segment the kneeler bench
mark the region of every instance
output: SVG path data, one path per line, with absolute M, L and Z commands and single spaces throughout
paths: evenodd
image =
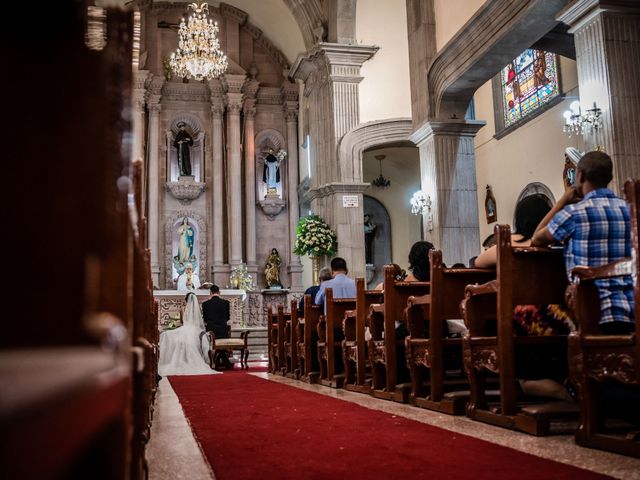
M 214 334 L 211 330 L 207 332 L 210 344 L 209 357 L 209 362 L 211 370 L 215 368 L 215 359 L 217 351 L 229 351 L 230 354 L 235 350 L 240 350 L 240 355 L 241 369 L 248 369 L 247 361 L 249 354 L 249 350 L 247 345 L 249 332 L 248 330 L 246 331 L 242 331 L 239 338 L 232 338 L 216 339 Z

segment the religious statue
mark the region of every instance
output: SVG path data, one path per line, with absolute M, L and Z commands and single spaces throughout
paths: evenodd
M 263 180 L 267 185 L 267 195 L 276 193 L 277 186 L 280 182 L 280 168 L 281 158 L 278 158 L 282 155 L 277 156 L 273 154 L 273 149 L 270 149 L 268 154 L 264 160 Z
M 373 264 L 373 243 L 375 236 L 375 231 L 378 226 L 371 222 L 371 214 L 364 214 L 364 224 L 365 246 L 365 256 L 366 264 Z
M 497 210 L 496 201 L 491 188 L 488 184 L 486 187 L 485 207 L 486 219 L 488 224 L 492 223 L 497 221 Z
M 177 125 L 179 129 L 174 141 L 174 146 L 177 150 L 177 158 L 180 176 L 188 176 L 192 175 L 192 170 L 190 158 L 190 148 L 194 143 L 192 138 L 185 129 L 186 123 L 181 122 Z
M 178 227 L 177 231 L 179 238 L 177 255 L 173 258 L 180 263 L 185 263 L 191 261 L 193 257 L 194 231 L 188 221 L 187 217 L 185 217 L 182 224 Z
M 564 187 L 565 191 L 572 187 L 576 185 L 576 173 L 577 165 L 583 154 L 577 149 L 573 147 L 569 147 L 565 149 L 565 162 L 563 170 L 563 179 Z
M 184 272 L 177 278 L 177 291 L 191 291 L 199 289 L 201 285 L 198 274 L 193 271 L 193 265 L 189 263 L 186 263 Z
M 278 253 L 277 249 L 273 248 L 270 255 L 268 256 L 264 271 L 265 275 L 265 280 L 268 288 L 274 289 L 277 288 L 282 288 L 282 284 L 280 282 L 280 269 L 282 264 L 282 260 Z

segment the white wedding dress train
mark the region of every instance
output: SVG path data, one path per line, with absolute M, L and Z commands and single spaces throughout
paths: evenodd
M 162 332 L 160 336 L 160 355 L 158 372 L 161 376 L 178 375 L 192 375 L 215 374 L 222 373 L 211 369 L 208 363 L 208 356 L 209 346 L 207 337 L 205 332 L 204 323 L 197 298 L 195 294 L 189 294 L 183 318 L 183 326 Z

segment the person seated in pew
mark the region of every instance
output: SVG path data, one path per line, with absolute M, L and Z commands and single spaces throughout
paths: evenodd
M 404 280 L 408 282 L 414 282 L 418 281 L 425 282 L 430 280 L 430 268 L 429 251 L 434 249 L 434 245 L 430 242 L 426 241 L 418 241 L 413 244 L 408 257 L 409 265 L 408 269 L 410 272 Z
M 315 304 L 320 305 L 324 305 L 325 292 L 327 288 L 332 288 L 333 292 L 333 298 L 356 298 L 356 290 L 355 281 L 347 276 L 348 272 L 346 261 L 340 257 L 336 257 L 331 260 L 330 265 L 331 269 L 332 279 L 326 281 L 322 283 L 315 297 Z
M 568 189 L 562 197 L 540 223 L 530 244 L 537 246 L 545 246 L 557 241 L 565 243 L 564 257 L 568 276 L 575 266 L 597 267 L 631 256 L 631 235 L 630 212 L 628 204 L 617 196 L 607 187 L 612 179 L 612 161 L 605 152 L 593 151 L 584 155 L 578 163 L 576 178 L 576 186 Z M 601 308 L 600 327 L 604 334 L 627 334 L 634 330 L 633 316 L 634 308 L 633 285 L 631 276 L 623 276 L 615 278 L 595 281 L 599 291 Z
M 546 355 L 533 358 L 527 358 L 526 367 L 521 369 L 520 387 L 525 394 L 535 396 L 556 398 L 564 400 L 572 400 L 572 396 L 563 385 L 568 377 L 568 368 L 565 360 Z M 566 335 L 575 330 L 575 326 L 563 305 L 519 305 L 514 308 L 513 316 L 514 324 L 514 331 L 515 335 L 528 336 Z M 524 198 L 518 205 L 515 214 L 515 231 L 511 237 L 513 247 L 526 247 L 531 245 L 533 236 L 538 225 L 551 209 L 547 198 L 540 194 L 534 194 Z M 497 261 L 497 248 L 495 244 L 488 248 L 475 259 L 475 268 L 495 268 Z M 551 371 L 553 378 L 548 378 Z
M 304 296 L 311 295 L 312 299 L 315 299 L 315 297 L 320 288 L 320 286 L 323 282 L 333 279 L 331 269 L 328 267 L 324 267 L 319 270 L 318 277 L 320 285 L 313 285 L 305 290 L 304 294 L 299 302 L 298 309 L 298 314 L 301 319 L 304 315 Z

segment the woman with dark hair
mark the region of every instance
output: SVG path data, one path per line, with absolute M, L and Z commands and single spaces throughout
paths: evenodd
M 426 241 L 417 241 L 412 247 L 408 257 L 409 265 L 408 269 L 412 272 L 406 277 L 405 281 L 409 282 L 418 281 L 430 281 L 430 270 L 429 251 L 434 249 L 434 245 L 430 242 Z
M 551 209 L 551 205 L 549 199 L 545 196 L 541 194 L 533 194 L 522 199 L 516 207 L 515 215 L 515 231 L 512 233 L 511 240 L 513 246 L 522 247 L 530 246 L 532 238 L 537 226 Z M 495 267 L 497 260 L 497 247 L 494 245 L 487 249 L 476 258 L 474 264 L 475 268 L 491 268 Z
M 524 393 L 534 396 L 556 398 L 564 400 L 571 400 L 571 396 L 562 384 L 566 379 L 568 375 L 566 360 L 547 355 L 527 359 L 526 366 L 521 364 L 519 384 Z M 516 335 L 527 336 L 567 335 L 576 327 L 562 305 L 516 305 L 513 313 L 514 331 Z M 551 209 L 550 201 L 545 195 L 535 194 L 526 197 L 517 204 L 515 215 L 515 231 L 511 237 L 511 242 L 514 247 L 525 247 L 531 245 L 531 239 L 538 225 Z M 494 244 L 475 259 L 475 268 L 495 268 L 497 261 L 497 248 Z M 554 373 L 554 378 L 547 378 L 550 372 Z

